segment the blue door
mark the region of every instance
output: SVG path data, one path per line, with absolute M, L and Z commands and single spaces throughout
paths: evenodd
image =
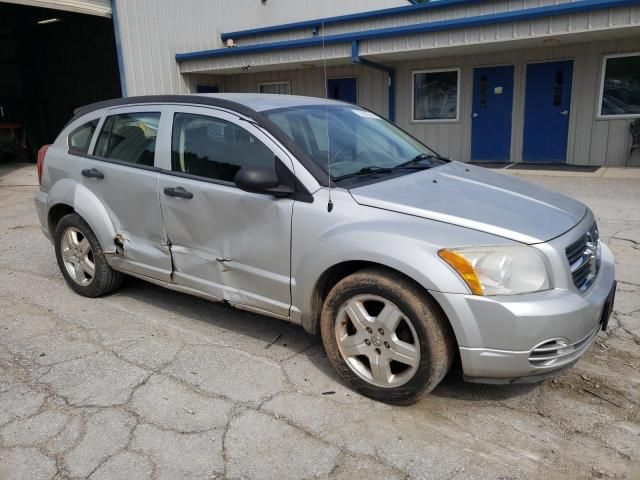
M 471 156 L 471 161 L 509 162 L 510 157 L 512 122 L 513 92 L 514 67 L 510 66 L 474 68 Z
M 334 99 L 340 100 L 356 104 L 357 102 L 357 83 L 356 78 L 352 77 L 351 78 L 329 79 L 327 84 L 328 90 L 328 97 Z
M 527 65 L 525 102 L 525 114 L 522 158 L 524 162 L 557 163 L 566 161 L 573 64 L 573 60 L 556 62 L 536 63 Z

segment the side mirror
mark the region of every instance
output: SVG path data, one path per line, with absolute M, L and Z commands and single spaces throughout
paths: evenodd
M 275 169 L 260 167 L 246 167 L 238 171 L 234 178 L 235 185 L 240 189 L 247 192 L 272 195 L 278 197 L 284 197 L 292 195 L 294 192 L 289 186 L 281 185 Z

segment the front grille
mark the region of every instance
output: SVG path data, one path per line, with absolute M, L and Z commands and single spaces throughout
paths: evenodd
M 599 234 L 595 222 L 592 227 L 580 238 L 566 248 L 566 253 L 574 285 L 581 292 L 585 292 L 593 283 L 598 273 L 600 262 L 600 257 Z
M 532 366 L 539 367 L 561 366 L 571 362 L 576 359 L 589 347 L 601 328 L 599 323 L 589 334 L 580 340 L 572 344 L 563 338 L 557 338 L 548 340 L 538 345 L 532 349 L 529 355 L 529 361 Z

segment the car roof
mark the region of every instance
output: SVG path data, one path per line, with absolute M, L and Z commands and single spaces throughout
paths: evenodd
M 344 102 L 322 98 L 290 95 L 247 93 L 216 93 L 212 94 L 159 95 L 139 96 L 120 98 L 97 102 L 79 108 L 74 111 L 74 119 L 100 109 L 142 104 L 157 103 L 174 104 L 178 103 L 210 105 L 231 109 L 251 117 L 253 113 L 258 113 L 273 109 L 286 108 L 309 105 L 323 105 L 327 104 L 344 105 Z
M 332 104 L 344 104 L 336 100 L 314 97 L 276 94 L 244 93 L 214 93 L 212 94 L 198 94 L 198 96 L 228 100 L 245 106 L 255 111 L 260 112 L 281 108 L 287 108 L 300 106 Z

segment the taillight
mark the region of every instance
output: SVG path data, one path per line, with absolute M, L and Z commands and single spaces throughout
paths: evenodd
M 37 156 L 37 171 L 39 184 L 41 185 L 42 181 L 42 176 L 45 156 L 50 145 L 43 145 L 39 150 Z

